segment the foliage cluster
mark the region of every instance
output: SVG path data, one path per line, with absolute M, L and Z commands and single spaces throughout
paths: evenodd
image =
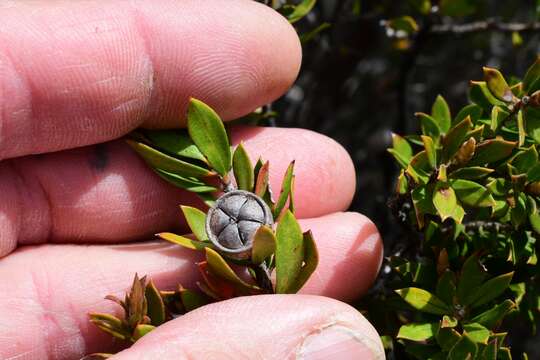
M 430 114 L 417 113 L 422 132 L 420 136 L 393 136 L 393 146 L 389 151 L 402 168 L 397 184 L 397 195 L 393 205 L 401 219 L 421 240 L 421 257 L 415 262 L 396 257 L 389 261 L 399 277 L 394 285 L 396 297 L 387 299 L 392 305 L 401 325 L 387 345 L 397 340 L 409 354 L 419 359 L 511 359 L 510 349 L 505 345 L 504 318 L 520 316 L 534 327 L 539 315 L 540 293 L 538 279 L 537 239 L 540 232 L 540 214 L 538 208 L 540 197 L 540 163 L 538 157 L 538 147 L 540 143 L 540 58 L 529 68 L 522 81 L 506 78 L 496 69 L 484 67 L 484 81 L 470 81 L 470 103 L 453 116 L 444 98 L 438 95 Z
M 294 161 L 290 164 L 286 171 L 279 196 L 274 201 L 269 182 L 269 162 L 259 159 L 254 167 L 242 143 L 233 150 L 224 125 L 215 111 L 199 100 L 191 99 L 187 117 L 187 130 L 137 130 L 127 142 L 160 177 L 174 185 L 197 194 L 211 209 L 208 214 L 194 207 L 181 206 L 184 217 L 192 232 L 193 236 L 183 236 L 165 232 L 157 234 L 157 237 L 191 250 L 203 252 L 206 260 L 196 263 L 202 279 L 197 290 L 186 289 L 180 283 L 176 289 L 159 290 L 151 280 L 141 279 L 136 274 L 131 289 L 122 300 L 109 294 L 106 298 L 120 305 L 123 310 L 122 316 L 102 313 L 90 313 L 90 321 L 106 332 L 118 339 L 134 342 L 165 322 L 209 303 L 239 296 L 281 293 L 295 293 L 300 290 L 318 265 L 318 253 L 311 231 L 303 232 L 294 215 L 293 189 L 294 185 Z M 250 221 L 258 227 L 245 239 L 247 251 L 240 256 L 233 256 L 220 244 L 213 241 L 208 224 L 217 202 L 231 194 L 242 197 L 247 193 L 253 199 L 266 203 L 273 221 L 267 224 Z M 247 206 L 244 217 L 255 218 L 258 213 Z M 112 354 L 92 354 L 88 359 L 104 359 Z M 239 214 L 233 214 L 231 220 L 237 221 Z M 270 280 L 275 271 L 275 284 Z M 231 171 L 234 175 L 234 184 L 230 175 Z

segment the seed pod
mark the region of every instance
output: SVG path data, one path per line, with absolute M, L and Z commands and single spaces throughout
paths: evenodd
M 212 208 L 208 212 L 206 220 L 206 231 L 211 241 L 216 247 L 219 250 L 232 258 L 241 259 L 249 258 L 251 251 L 253 240 L 253 236 L 261 225 L 273 226 L 273 219 L 271 210 L 261 198 L 250 192 L 239 190 L 235 190 L 227 193 L 220 197 Z

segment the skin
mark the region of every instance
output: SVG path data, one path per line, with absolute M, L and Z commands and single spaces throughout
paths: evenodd
M 155 231 L 187 231 L 177 206 L 181 204 L 198 204 L 192 195 L 167 185 L 152 173 L 119 137 L 138 127 L 167 128 L 183 126 L 188 96 L 199 98 L 214 107 L 225 120 L 235 119 L 282 95 L 295 81 L 301 62 L 301 50 L 297 35 L 287 22 L 269 8 L 247 0 L 225 0 L 139 1 L 3 1 L 0 5 L 0 160 L 0 283 L 2 287 L 0 294 L 0 359 L 75 359 L 92 352 L 118 350 L 125 345 L 114 342 L 88 322 L 87 312 L 118 312 L 118 307 L 102 298 L 107 294 L 123 295 L 136 272 L 150 276 L 160 288 L 172 288 L 179 283 L 192 288 L 199 279 L 193 263 L 199 260 L 199 254 L 160 242 L 149 241 Z M 232 130 L 233 143 L 243 141 L 252 159 L 260 156 L 270 161 L 272 188 L 279 189 L 281 178 L 290 160 L 296 159 L 296 203 L 302 229 L 312 229 L 321 255 L 320 266 L 299 295 L 240 298 L 207 306 L 160 328 L 135 346 L 119 355 L 118 359 L 137 359 L 153 353 L 158 359 L 198 357 L 204 347 L 193 338 L 215 338 L 217 328 L 222 339 L 203 349 L 220 358 L 242 358 L 254 353 L 237 353 L 242 346 L 268 359 L 292 358 L 307 334 L 337 318 L 365 338 L 378 344 L 376 330 L 354 309 L 332 298 L 343 301 L 355 299 L 364 293 L 376 277 L 382 258 L 382 243 L 376 228 L 364 215 L 346 212 L 355 190 L 355 170 L 347 153 L 334 140 L 306 130 L 238 127 Z M 249 319 L 260 319 L 257 327 L 239 330 Z M 247 344 L 240 341 L 242 334 L 250 337 Z M 275 318 L 268 315 L 268 308 L 274 308 Z

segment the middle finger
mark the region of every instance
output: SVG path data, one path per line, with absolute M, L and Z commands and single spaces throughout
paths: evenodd
M 195 196 L 165 183 L 151 171 L 122 140 L 100 145 L 50 154 L 32 156 L 1 162 L 0 167 L 0 193 L 4 194 L 0 207 L 0 257 L 6 255 L 19 245 L 47 242 L 103 242 L 112 243 L 146 238 L 155 232 L 168 230 L 187 231 L 178 208 L 179 204 L 197 204 Z M 270 161 L 270 181 L 275 193 L 279 191 L 284 172 L 289 162 L 296 158 L 295 198 L 297 205 L 297 216 L 301 218 L 313 217 L 344 210 L 348 207 L 354 193 L 355 174 L 351 159 L 344 149 L 331 139 L 307 130 L 270 128 L 252 128 L 243 127 L 234 129 L 232 136 L 234 144 L 243 140 L 254 163 L 259 156 Z

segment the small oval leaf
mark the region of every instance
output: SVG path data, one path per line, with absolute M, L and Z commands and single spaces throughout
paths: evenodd
M 205 156 L 212 167 L 222 176 L 226 176 L 232 167 L 232 159 L 229 141 L 224 125 L 218 114 L 211 108 L 200 100 L 191 98 L 189 103 L 187 119 L 188 129 L 190 136 L 199 149 Z

